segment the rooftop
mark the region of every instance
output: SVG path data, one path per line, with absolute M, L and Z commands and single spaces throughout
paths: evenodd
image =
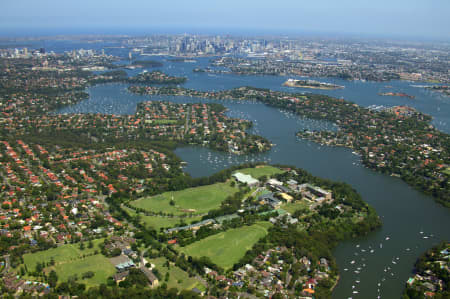
M 259 181 L 255 179 L 250 175 L 248 175 L 238 172 L 237 172 L 233 174 L 233 178 L 234 177 L 240 182 L 245 183 L 248 185 L 253 185 L 259 183 Z

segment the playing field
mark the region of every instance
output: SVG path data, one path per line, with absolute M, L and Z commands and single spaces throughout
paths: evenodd
M 58 276 L 58 282 L 67 281 L 70 276 L 77 275 L 79 283 L 85 283 L 88 287 L 98 285 L 102 283 L 106 283 L 108 277 L 113 275 L 117 272 L 114 267 L 107 258 L 100 254 L 95 255 L 73 261 L 69 261 L 65 263 L 61 263 L 57 264 L 53 267 L 49 267 L 46 271 L 47 273 L 53 269 L 55 270 Z M 82 274 L 88 271 L 91 271 L 95 273 L 94 277 L 87 279 L 82 279 Z
M 247 168 L 236 171 L 242 173 L 251 175 L 252 177 L 257 179 L 258 178 L 264 175 L 268 176 L 268 177 L 274 174 L 283 173 L 284 171 L 274 167 L 270 166 L 261 166 L 263 167 L 253 168 Z
M 53 256 L 55 263 L 64 262 L 71 260 L 77 259 L 85 255 L 92 254 L 96 250 L 100 252 L 99 244 L 103 242 L 103 239 L 98 239 L 93 241 L 93 248 L 88 248 L 88 242 L 84 242 L 85 247 L 84 251 L 79 249 L 79 243 L 73 244 L 68 244 L 46 250 L 24 255 L 24 262 L 29 270 L 33 272 L 38 262 L 42 263 L 42 262 L 46 263 L 50 261 Z
M 228 196 L 234 194 L 239 190 L 235 187 L 231 187 L 229 183 L 216 183 L 216 184 L 186 189 L 184 190 L 172 192 L 168 192 L 155 196 L 141 199 L 131 202 L 132 205 L 138 208 L 150 211 L 157 212 L 171 213 L 175 215 L 190 213 L 201 214 L 206 213 L 212 209 L 218 208 L 223 200 Z M 173 196 L 174 205 L 169 204 Z
M 146 226 L 150 226 L 158 231 L 162 228 L 168 228 L 176 226 L 180 223 L 181 218 L 177 217 L 169 217 L 156 215 L 154 216 L 147 216 L 141 213 L 139 213 L 142 222 L 144 222 Z M 202 217 L 200 216 L 194 216 L 192 217 L 188 217 L 182 218 L 186 224 L 190 224 L 194 222 L 199 222 Z M 122 207 L 128 214 L 132 216 L 136 215 L 135 211 L 126 207 Z
M 44 268 L 44 271 L 48 274 L 51 270 L 55 270 L 57 274 L 59 282 L 66 281 L 70 276 L 77 275 L 80 282 L 84 283 L 88 286 L 97 285 L 101 283 L 106 283 L 107 277 L 112 275 L 116 272 L 114 268 L 107 258 L 100 254 L 92 255 L 96 249 L 99 253 L 100 251 L 99 245 L 104 239 L 93 240 L 94 248 L 88 248 L 88 242 L 85 242 L 85 250 L 79 250 L 79 243 L 73 244 L 69 244 L 43 251 L 24 255 L 24 262 L 27 268 L 30 272 L 34 271 L 38 262 L 46 264 L 50 262 L 52 257 L 55 262 L 55 266 L 49 266 Z M 81 278 L 82 274 L 88 271 L 92 271 L 96 274 L 92 278 L 83 280 Z
M 272 225 L 268 222 L 259 222 L 251 226 L 245 226 L 235 229 L 231 229 L 227 231 L 211 236 L 182 248 L 179 249 L 188 256 L 198 257 L 205 256 L 210 258 L 212 262 L 225 269 L 229 269 L 244 256 L 245 252 L 250 249 L 258 240 L 267 234 L 267 230 Z

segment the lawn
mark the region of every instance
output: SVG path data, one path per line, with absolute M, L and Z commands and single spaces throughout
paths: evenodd
M 197 214 L 202 214 L 214 209 L 219 208 L 222 201 L 224 201 L 226 197 L 237 192 L 239 188 L 231 187 L 229 183 L 217 183 L 212 185 L 190 188 L 184 190 L 172 192 L 168 192 L 155 196 L 141 199 L 131 202 L 132 205 L 139 208 L 150 211 L 157 212 L 171 213 L 175 215 L 185 214 L 191 212 Z M 172 198 L 172 196 L 175 203 L 174 205 L 169 205 Z
M 108 277 L 113 276 L 116 272 L 115 268 L 109 261 L 106 257 L 100 254 L 99 254 L 79 259 L 75 261 L 69 261 L 65 263 L 56 264 L 54 267 L 50 267 L 46 268 L 46 272 L 50 272 L 53 268 L 55 270 L 58 276 L 58 280 L 61 282 L 63 281 L 67 281 L 70 276 L 77 275 L 78 281 L 87 285 L 87 287 L 98 285 L 102 283 L 106 283 Z M 95 273 L 94 277 L 87 279 L 82 279 L 82 274 L 88 271 L 91 271 Z
M 26 254 L 23 256 L 25 265 L 26 265 L 29 271 L 34 271 L 37 263 L 40 262 L 49 262 L 53 256 L 55 263 L 65 262 L 76 259 L 80 258 L 84 255 L 92 254 L 96 250 L 100 251 L 99 244 L 103 242 L 103 239 L 93 240 L 93 248 L 88 248 L 88 242 L 84 242 L 85 246 L 84 250 L 79 250 L 79 243 L 73 244 L 68 244 L 46 250 L 33 253 Z
M 150 226 L 157 230 L 161 228 L 168 228 L 173 227 L 179 224 L 180 224 L 180 220 L 185 220 L 183 221 L 187 224 L 191 224 L 193 222 L 197 222 L 201 221 L 201 216 L 185 218 L 182 219 L 178 218 L 173 218 L 154 216 L 144 216 L 143 214 L 142 219 L 147 226 Z
M 232 229 L 213 235 L 194 243 L 179 249 L 188 256 L 200 257 L 204 256 L 208 257 L 219 266 L 225 269 L 229 269 L 244 256 L 245 252 L 250 249 L 258 240 L 267 234 L 267 230 L 272 225 L 268 222 L 259 222 L 250 226 L 244 226 L 236 229 Z
M 305 208 L 309 210 L 309 204 L 305 201 L 295 201 L 297 202 L 283 204 L 281 207 L 283 209 L 288 212 L 292 214 L 296 211 L 301 209 L 305 209 Z
M 103 239 L 93 240 L 94 248 L 88 248 L 88 242 L 85 242 L 85 250 L 79 250 L 79 243 L 73 244 L 69 244 L 43 251 L 24 255 L 24 262 L 29 272 L 34 271 L 38 262 L 43 262 L 47 264 L 53 258 L 55 262 L 55 266 L 48 266 L 43 269 L 48 274 L 51 270 L 55 270 L 58 276 L 59 282 L 66 281 L 70 276 L 77 275 L 80 282 L 85 283 L 88 287 L 102 283 L 106 283 L 107 276 L 112 276 L 116 271 L 107 258 L 100 254 L 93 255 L 95 250 L 100 251 L 99 244 L 103 242 Z M 81 278 L 82 274 L 88 271 L 92 271 L 96 274 L 92 278 L 83 280 Z M 82 257 L 85 255 L 89 255 L 90 256 Z
M 177 266 L 171 265 L 169 269 L 164 265 L 167 260 L 163 257 L 158 258 L 149 260 L 150 263 L 154 264 L 156 268 L 161 274 L 162 280 L 161 278 L 160 284 L 165 283 L 164 279 L 167 272 L 169 272 L 169 279 L 167 283 L 168 289 L 172 288 L 176 288 L 180 290 L 190 290 L 196 287 L 199 289 L 204 289 L 204 286 L 200 283 L 193 277 L 189 277 L 188 273 L 183 270 Z
M 275 167 L 269 166 L 264 166 L 260 167 L 252 168 L 247 168 L 236 171 L 242 173 L 251 175 L 252 177 L 257 179 L 258 178 L 264 175 L 268 176 L 268 177 L 274 174 L 283 173 L 284 171 L 279 169 Z
M 177 217 L 169 218 L 171 217 L 157 216 L 159 215 L 153 216 L 147 216 L 141 213 L 138 215 L 140 215 L 142 222 L 144 222 L 146 226 L 150 226 L 155 229 L 159 231 L 161 227 L 162 228 L 168 228 L 173 227 L 179 224 L 180 220 L 184 220 L 185 223 L 190 224 L 193 222 L 198 222 L 200 221 L 202 217 L 201 216 L 187 217 L 182 219 Z M 123 207 L 129 215 L 133 216 L 137 214 L 135 211 L 126 207 Z

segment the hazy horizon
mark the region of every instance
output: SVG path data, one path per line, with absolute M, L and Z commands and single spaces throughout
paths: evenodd
M 447 15 L 450 11 L 450 1 L 442 0 L 419 1 L 421 0 L 373 1 L 362 0 L 358 1 L 345 0 L 339 1 L 326 0 L 304 3 L 297 1 L 280 0 L 276 3 L 267 1 L 239 1 L 235 0 L 211 2 L 204 0 L 198 0 L 187 2 L 178 0 L 162 3 L 152 3 L 140 0 L 131 0 L 125 2 L 99 0 L 95 1 L 81 0 L 74 2 L 63 3 L 53 0 L 45 0 L 39 1 L 24 0 L 12 2 L 4 2 L 0 4 L 0 36 L 18 36 L 46 34 L 52 35 L 65 34 L 101 34 L 192 33 L 214 33 L 246 34 L 250 32 L 258 34 L 282 34 L 297 35 L 301 34 L 370 37 L 398 37 L 437 40 L 450 40 L 450 19 Z

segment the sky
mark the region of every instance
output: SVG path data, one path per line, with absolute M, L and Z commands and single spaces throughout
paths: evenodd
M 273 0 L 169 0 L 163 1 L 137 0 L 0 0 L 0 34 L 7 35 L 43 32 L 66 33 L 120 33 L 147 32 L 210 33 L 214 31 L 237 33 L 256 32 L 260 34 L 290 34 L 313 33 L 346 34 L 362 36 L 415 37 L 450 40 L 450 0 Z

